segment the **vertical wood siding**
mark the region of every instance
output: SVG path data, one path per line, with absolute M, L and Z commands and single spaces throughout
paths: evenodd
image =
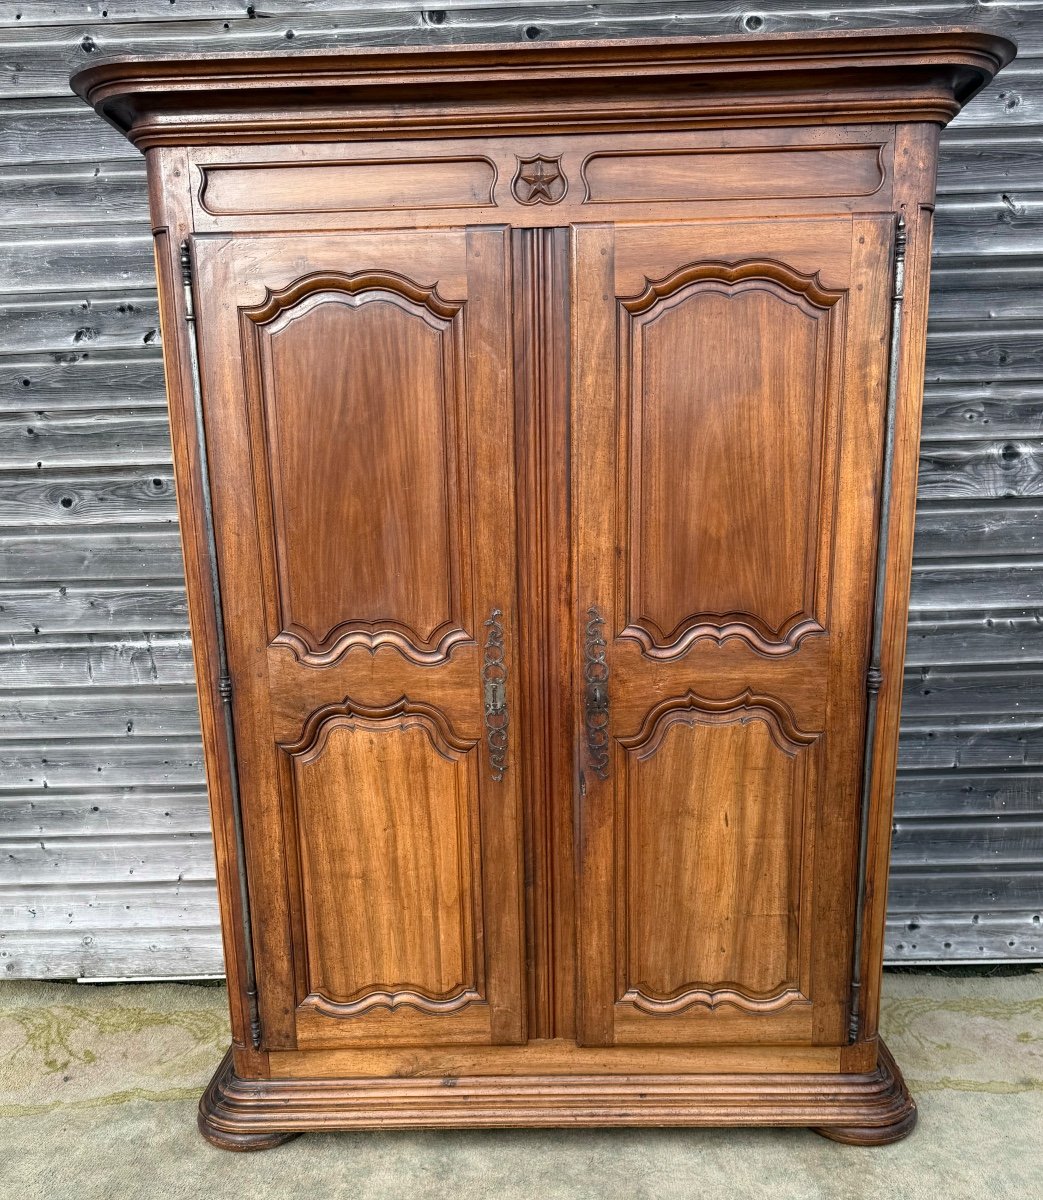
M 917 540 L 887 952 L 892 960 L 1043 958 L 1043 289 L 1043 3 L 769 3 L 755 6 L 651 0 L 645 3 L 413 4 L 269 0 L 257 7 L 235 0 L 0 0 L 0 977 L 219 974 L 221 956 L 165 408 L 143 164 L 133 149 L 68 92 L 69 71 L 100 55 L 306 48 L 366 43 L 514 40 L 571 36 L 726 33 L 933 23 L 984 23 L 1015 36 L 1021 56 L 943 136 Z

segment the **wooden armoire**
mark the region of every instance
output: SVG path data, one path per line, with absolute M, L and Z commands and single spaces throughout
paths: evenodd
M 1011 43 L 978 30 L 939 28 L 781 36 L 422 47 L 164 61 L 109 60 L 78 73 L 73 87 L 147 155 L 176 475 L 216 851 L 233 1043 L 200 1105 L 202 1133 L 225 1148 L 264 1148 L 306 1130 L 417 1126 L 774 1124 L 810 1126 L 839 1141 L 883 1144 L 911 1130 L 916 1108 L 877 1031 L 889 845 L 912 539 L 938 129 L 1014 54 Z

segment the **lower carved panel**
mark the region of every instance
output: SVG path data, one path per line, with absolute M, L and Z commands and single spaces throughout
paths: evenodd
M 231 1149 L 251 1148 L 245 1139 L 279 1139 L 289 1133 L 373 1128 L 485 1128 L 535 1126 L 810 1126 L 823 1135 L 868 1144 L 884 1144 L 906 1135 L 915 1125 L 916 1106 L 892 1057 L 881 1042 L 876 1070 L 862 1074 L 582 1074 L 480 1075 L 322 1079 L 242 1079 L 235 1074 L 229 1052 L 200 1101 L 199 1127 L 208 1140 Z
M 787 707 L 775 698 L 747 693 L 719 701 L 690 693 L 665 700 L 650 711 L 637 735 L 620 740 L 627 757 L 619 823 L 621 831 L 617 894 L 625 907 L 618 924 L 624 942 L 618 948 L 618 999 L 647 1014 L 663 1016 L 728 1005 L 752 1013 L 773 1013 L 807 997 L 806 938 L 802 938 L 802 870 L 809 848 L 805 832 L 805 813 L 814 775 L 808 755 L 818 736 L 798 729 Z
M 477 898 L 480 886 L 476 743 L 458 738 L 439 709 L 403 698 L 391 705 L 375 709 L 346 700 L 314 713 L 297 744 L 285 746 L 296 810 L 307 993 L 299 1007 L 329 1017 L 356 1018 L 376 1010 L 410 1009 L 425 1014 L 449 1014 L 482 999 L 481 916 Z

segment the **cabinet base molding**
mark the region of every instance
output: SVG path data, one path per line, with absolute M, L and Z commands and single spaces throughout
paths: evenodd
M 443 1128 L 659 1126 L 806 1126 L 835 1141 L 878 1146 L 904 1138 L 915 1126 L 916 1108 L 894 1059 L 881 1042 L 877 1069 L 866 1074 L 560 1075 L 248 1080 L 236 1076 L 228 1053 L 200 1101 L 199 1129 L 212 1144 L 231 1150 L 265 1149 L 303 1132 L 382 1128 Z
M 812 1131 L 830 1140 L 845 1144 L 864 1146 L 887 1145 L 901 1140 L 911 1133 L 917 1122 L 917 1111 L 915 1103 L 911 1102 L 904 1116 L 890 1124 L 881 1126 L 851 1126 L 815 1127 Z
M 235 1152 L 246 1152 L 270 1149 L 295 1139 L 300 1134 L 296 1132 L 254 1133 L 246 1134 L 226 1131 L 212 1126 L 201 1105 L 198 1113 L 197 1124 L 200 1132 L 205 1139 L 218 1148 Z

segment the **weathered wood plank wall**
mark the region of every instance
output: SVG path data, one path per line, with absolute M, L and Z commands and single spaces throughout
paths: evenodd
M 348 44 L 783 30 L 915 23 L 986 23 L 1018 39 L 1021 56 L 945 135 L 938 213 L 919 522 L 888 944 L 890 960 L 1043 957 L 1043 543 L 1043 2 L 902 4 L 882 0 L 741 7 L 725 2 L 462 4 L 272 0 L 256 7 L 239 0 L 0 0 L 0 972 L 14 976 L 109 976 L 219 973 L 221 959 L 165 411 L 143 164 L 131 147 L 67 92 L 69 70 L 101 55 L 318 47 Z

